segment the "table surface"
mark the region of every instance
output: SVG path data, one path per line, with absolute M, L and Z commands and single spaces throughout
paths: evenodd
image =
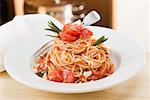
M 79 99 L 88 100 L 150 100 L 150 88 L 149 79 L 149 75 L 150 69 L 149 71 L 150 63 L 149 65 L 150 59 L 150 52 L 149 54 L 147 53 L 146 55 L 144 67 L 143 68 L 136 76 L 129 80 L 123 83 L 108 89 L 101 91 L 89 93 L 77 94 L 62 94 L 46 92 L 31 88 L 27 86 L 21 84 L 13 79 L 5 72 L 0 73 L 0 99 L 3 100 L 75 100 Z

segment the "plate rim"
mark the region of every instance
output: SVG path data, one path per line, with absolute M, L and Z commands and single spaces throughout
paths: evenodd
M 78 90 L 72 91 L 65 91 L 61 90 L 63 91 L 58 90 L 60 91 L 56 90 L 46 90 L 42 88 L 38 87 L 38 88 L 36 86 L 29 84 L 28 84 L 22 80 L 17 79 L 11 72 L 8 66 L 7 67 L 8 64 L 7 63 L 8 55 L 9 53 L 5 55 L 4 62 L 4 64 L 6 67 L 5 66 L 6 70 L 11 77 L 20 82 L 24 84 L 25 85 L 27 85 L 33 88 L 34 88 L 42 90 L 51 92 L 64 93 L 80 93 L 91 92 L 105 89 L 116 85 L 122 83 L 127 80 L 128 80 L 137 74 L 140 70 L 143 66 L 145 60 L 144 59 L 144 52 L 140 45 L 135 40 L 128 36 L 124 34 L 119 33 L 116 31 L 108 28 L 96 26 L 88 26 L 91 27 L 100 28 L 106 30 L 111 31 L 111 32 L 120 34 L 129 38 L 135 42 L 136 42 L 137 45 L 141 48 L 141 52 L 143 55 L 142 54 L 143 58 L 143 62 L 142 60 L 141 65 L 139 68 L 141 68 L 138 70 L 133 74 L 131 74 L 133 75 L 121 81 L 118 81 L 118 82 L 105 87 L 102 87 L 98 88 L 91 90 L 93 89 L 87 90 L 82 91 L 84 90 L 80 91 L 81 90 L 76 91 Z

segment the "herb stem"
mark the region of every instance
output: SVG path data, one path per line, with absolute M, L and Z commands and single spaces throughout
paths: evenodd
M 93 46 L 99 45 L 99 44 L 104 42 L 109 39 L 104 36 L 103 36 L 101 37 L 96 41 L 93 43 Z

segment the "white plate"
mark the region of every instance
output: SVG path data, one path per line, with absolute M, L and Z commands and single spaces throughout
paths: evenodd
M 109 38 L 107 42 L 105 44 L 112 49 L 112 59 L 117 69 L 113 74 L 105 78 L 96 81 L 84 83 L 74 84 L 64 83 L 60 83 L 49 81 L 46 80 L 39 77 L 33 73 L 31 63 L 31 59 L 34 53 L 43 45 L 48 41 L 49 41 L 53 38 L 51 38 L 44 36 L 46 31 L 42 29 L 45 27 L 45 22 L 40 19 L 41 18 L 45 16 L 46 15 L 39 15 L 42 17 L 38 17 L 36 21 L 29 20 L 25 20 L 28 25 L 31 26 L 29 30 L 31 34 L 26 35 L 23 37 L 17 40 L 12 46 L 11 50 L 7 50 L 7 54 L 5 56 L 5 67 L 10 76 L 11 76 L 18 81 L 28 86 L 42 90 L 53 92 L 66 93 L 77 93 L 90 92 L 94 91 L 101 90 L 108 88 L 123 82 L 129 79 L 135 75 L 139 71 L 140 71 L 144 63 L 144 55 L 143 51 L 139 45 L 132 39 L 120 33 L 118 33 L 113 30 L 107 28 L 90 26 L 91 27 L 87 27 L 94 33 L 94 36 L 98 38 L 104 34 L 108 36 Z M 33 15 L 28 15 L 28 19 L 33 19 Z M 55 21 L 52 17 L 51 19 L 55 24 Z M 39 29 L 39 33 L 34 33 L 38 31 Z M 38 15 L 34 15 L 34 17 L 36 16 L 40 16 Z M 41 27 L 38 26 L 39 23 Z M 23 29 L 22 32 L 24 32 Z M 41 34 L 42 31 L 43 34 Z M 44 17 L 47 18 L 49 17 Z M 44 19 L 47 20 L 49 19 Z

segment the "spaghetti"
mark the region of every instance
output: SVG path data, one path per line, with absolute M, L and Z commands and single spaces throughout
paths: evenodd
M 37 72 L 37 75 L 41 75 L 38 73 L 44 74 L 40 77 L 46 78 L 45 79 L 58 82 L 73 83 L 87 82 L 93 80 L 97 80 L 105 77 L 113 73 L 115 68 L 114 67 L 114 66 L 110 59 L 110 53 L 108 49 L 103 45 L 105 44 L 100 44 L 96 46 L 91 45 L 96 41 L 96 40 L 91 37 L 89 38 L 83 39 L 79 39 L 74 42 L 70 42 L 64 41 L 59 38 L 56 38 L 53 42 L 52 46 L 49 48 L 48 52 L 38 59 L 34 68 Z

